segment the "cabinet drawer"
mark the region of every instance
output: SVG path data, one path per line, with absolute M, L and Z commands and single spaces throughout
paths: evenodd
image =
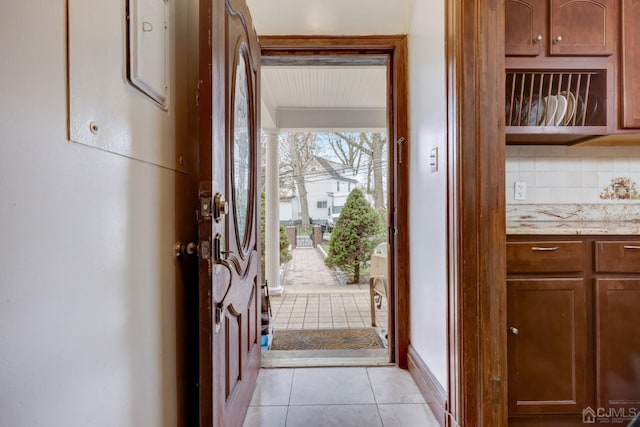
M 597 241 L 595 244 L 595 268 L 598 273 L 612 272 L 629 273 L 640 273 L 640 241 Z
M 512 273 L 577 272 L 583 271 L 584 265 L 584 245 L 582 241 L 551 241 L 537 242 L 507 242 L 507 273 Z

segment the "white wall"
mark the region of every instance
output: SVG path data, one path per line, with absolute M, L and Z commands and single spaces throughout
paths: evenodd
M 640 191 L 640 145 L 635 146 L 602 147 L 577 145 L 573 146 L 508 146 L 506 152 L 506 200 L 507 204 L 535 203 L 640 203 L 640 199 L 632 200 L 601 199 L 603 191 L 608 194 L 608 187 L 613 179 L 628 178 L 635 184 L 638 191 Z M 514 201 L 514 181 L 523 181 L 527 184 L 526 201 Z
M 176 195 L 184 191 L 188 177 L 173 171 L 67 141 L 65 30 L 65 0 L 25 0 L 5 3 L 0 18 L 0 320 L 0 426 L 173 426 L 178 423 L 179 403 L 178 321 L 176 314 L 181 283 L 176 283 L 177 265 L 171 249 L 181 233 L 176 222 L 182 212 L 176 210 Z
M 447 350 L 446 327 L 447 294 L 446 197 L 446 112 L 445 59 L 444 44 L 445 0 L 416 0 L 409 40 L 410 112 L 411 174 L 410 236 L 411 272 L 411 343 L 446 391 L 447 385 Z M 435 173 L 431 172 L 429 155 L 432 147 L 438 147 L 440 170 Z

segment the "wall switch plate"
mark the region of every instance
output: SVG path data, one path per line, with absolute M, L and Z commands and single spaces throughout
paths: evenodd
M 434 147 L 431 149 L 430 158 L 430 162 L 431 172 L 434 173 L 438 171 L 439 167 L 438 151 L 438 147 Z
M 526 182 L 518 181 L 516 181 L 514 187 L 514 200 L 517 200 L 522 201 L 526 200 Z

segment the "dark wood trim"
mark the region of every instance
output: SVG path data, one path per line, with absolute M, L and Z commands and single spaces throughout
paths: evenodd
M 201 84 L 199 96 L 198 117 L 198 132 L 199 166 L 197 174 L 199 180 L 198 197 L 211 195 L 211 173 L 204 163 L 210 159 L 212 154 L 210 144 L 204 144 L 203 141 L 211 141 L 212 135 L 212 89 L 213 85 L 212 78 L 213 55 L 210 36 L 213 25 L 211 18 L 214 6 L 212 0 L 204 0 L 199 3 L 199 80 Z M 198 426 L 203 427 L 212 426 L 214 417 L 213 402 L 213 387 L 214 373 L 212 367 L 213 356 L 211 348 L 211 335 L 213 330 L 211 310 L 202 310 L 203 301 L 208 301 L 212 291 L 211 281 L 199 281 L 198 292 L 198 332 L 199 336 L 198 355 L 198 366 L 199 378 L 197 383 L 198 395 Z M 199 278 L 207 275 L 205 263 L 198 261 Z M 198 227 L 199 239 L 203 238 L 212 230 Z
M 260 42 L 263 57 L 305 57 L 316 58 L 322 56 L 365 56 L 378 57 L 382 54 L 388 58 L 389 76 L 389 116 L 390 168 L 389 173 L 393 180 L 393 184 L 389 190 L 389 200 L 395 201 L 395 209 L 389 209 L 391 232 L 393 242 L 390 260 L 390 281 L 393 291 L 389 297 L 389 329 L 393 334 L 394 339 L 390 342 L 391 359 L 402 368 L 407 368 L 407 352 L 409 344 L 410 318 L 409 289 L 410 285 L 409 242 L 409 152 L 407 45 L 407 37 L 403 35 L 391 36 L 352 36 L 347 37 L 329 36 L 260 36 Z M 400 140 L 404 140 L 403 144 L 395 144 Z
M 446 7 L 446 47 L 448 115 L 448 163 L 449 319 L 449 367 L 448 402 L 454 423 L 465 426 L 490 427 L 507 425 L 506 350 L 505 187 L 504 85 L 504 0 L 448 0 Z
M 427 404 L 441 427 L 445 427 L 448 416 L 447 411 L 447 393 L 439 382 L 412 346 L 410 345 L 408 351 L 408 369 L 413 378 L 424 397 Z

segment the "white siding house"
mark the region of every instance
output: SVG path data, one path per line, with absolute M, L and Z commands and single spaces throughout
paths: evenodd
M 350 192 L 355 188 L 362 188 L 357 172 L 354 168 L 316 156 L 306 175 L 305 185 L 310 218 L 317 224 L 325 224 L 335 222 Z M 280 220 L 282 224 L 290 224 L 301 219 L 300 199 L 295 194 L 293 198 L 289 196 L 280 196 Z

